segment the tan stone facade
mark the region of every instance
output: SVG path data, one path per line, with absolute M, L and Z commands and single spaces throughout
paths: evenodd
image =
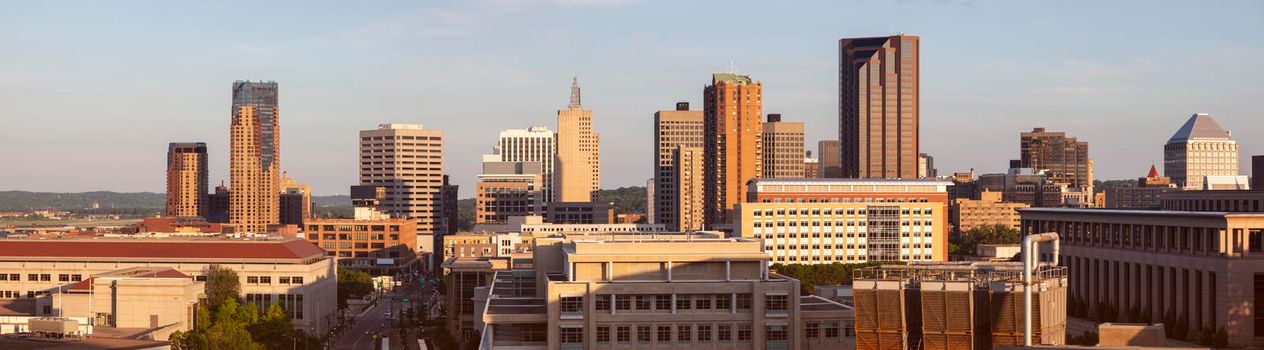
M 1208 176 L 1239 176 L 1239 160 L 1238 145 L 1228 132 L 1221 127 L 1208 113 L 1198 113 L 1190 117 L 1186 122 L 1168 141 L 1164 147 L 1164 174 L 1180 187 L 1189 190 L 1204 190 L 1204 179 Z
M 763 123 L 763 127 L 761 143 L 762 147 L 762 178 L 804 178 L 804 123 L 780 121 L 780 115 L 770 113 L 768 122 Z M 775 115 L 777 121 L 772 121 Z
M 433 233 L 442 226 L 441 191 L 443 184 L 443 134 L 441 130 L 426 129 L 416 124 L 381 124 L 378 129 L 359 131 L 360 161 L 360 185 L 386 186 L 386 196 L 381 205 L 382 210 L 393 217 L 416 219 L 418 233 Z
M 329 255 L 337 257 L 339 265 L 352 268 L 369 270 L 378 274 L 407 266 L 416 262 L 418 246 L 417 224 L 414 220 L 399 219 L 364 220 L 345 219 L 318 218 L 308 220 L 302 235 L 310 242 L 327 251 Z
M 950 220 L 954 234 L 960 234 L 977 227 L 1001 225 L 1018 230 L 1022 220 L 1017 210 L 1030 207 L 1030 205 L 1023 203 L 1012 203 L 1002 201 L 1002 192 L 983 191 L 979 195 L 981 199 L 977 200 L 965 198 L 957 198 L 950 207 Z
M 209 207 L 207 203 L 208 179 L 208 157 L 205 143 L 171 143 L 168 148 L 166 191 L 166 216 L 173 217 L 206 217 Z
M 567 108 L 558 111 L 557 121 L 558 129 L 556 137 L 557 156 L 555 180 L 557 182 L 554 188 L 556 195 L 553 201 L 572 202 L 587 202 L 592 200 L 592 194 L 600 188 L 600 157 L 599 136 L 593 129 L 593 111 L 582 107 L 577 80 L 573 80 L 571 103 Z
M 674 202 L 672 207 L 675 220 L 672 230 L 679 231 L 702 230 L 705 226 L 705 186 L 704 182 L 705 164 L 704 150 L 702 148 L 680 146 L 674 153 Z
M 273 82 L 253 82 L 237 81 L 233 88 L 233 112 L 230 130 L 230 171 L 229 222 L 239 232 L 266 232 L 269 225 L 279 224 L 280 214 L 279 210 L 280 180 L 280 133 L 277 83 Z
M 702 194 L 702 153 L 704 138 L 704 128 L 703 113 L 699 111 L 689 111 L 688 102 L 677 103 L 677 110 L 664 110 L 655 113 L 655 163 L 653 206 L 654 223 L 667 225 L 676 230 L 684 230 L 682 221 L 698 221 L 700 217 L 683 217 L 701 212 L 701 205 L 682 208 L 680 204 L 692 204 L 682 197 L 701 203 L 702 198 L 693 196 Z M 680 163 L 681 158 L 689 162 L 685 164 Z

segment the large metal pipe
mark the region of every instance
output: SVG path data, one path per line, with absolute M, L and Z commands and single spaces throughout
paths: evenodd
M 1033 346 L 1032 333 L 1032 316 L 1033 312 L 1032 297 L 1032 279 L 1033 272 L 1039 265 L 1039 254 L 1038 245 L 1042 242 L 1052 242 L 1053 248 L 1053 254 L 1052 261 L 1055 266 L 1059 263 L 1060 248 L 1059 235 L 1054 232 L 1050 232 L 1023 236 L 1021 243 L 1023 266 L 1024 319 L 1024 345 L 1028 347 Z

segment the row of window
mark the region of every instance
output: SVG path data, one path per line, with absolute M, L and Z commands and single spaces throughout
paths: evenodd
M 256 285 L 261 285 L 272 284 L 272 276 L 247 276 L 247 284 Z M 278 284 L 303 284 L 305 279 L 301 276 L 281 276 L 277 278 Z
M 752 226 L 757 228 L 762 227 L 826 227 L 836 226 L 841 227 L 845 226 L 850 227 L 867 227 L 867 221 L 858 221 L 848 220 L 846 221 L 782 221 L 766 221 L 768 222 L 757 221 L 753 222 Z M 930 226 L 934 224 L 933 220 L 900 220 L 901 226 Z
M 52 278 L 51 274 L 28 274 L 26 280 L 33 282 L 51 282 Z M 77 282 L 82 280 L 82 274 L 58 274 L 58 282 Z M 10 273 L 8 274 L 0 273 L 0 282 L 16 282 L 21 281 L 21 274 L 17 273 Z
M 671 294 L 631 295 L 597 294 L 594 307 L 598 311 L 625 310 L 654 311 L 709 310 L 750 310 L 753 298 L 751 294 Z M 764 296 L 764 306 L 766 312 L 788 312 L 789 299 L 788 295 L 780 294 L 769 294 Z M 583 296 L 565 296 L 560 298 L 559 305 L 563 314 L 577 315 L 582 313 L 584 302 Z
M 679 324 L 675 325 L 635 325 L 637 343 L 644 344 L 649 344 L 653 341 L 663 344 L 672 342 L 685 343 L 699 342 L 703 343 L 716 341 L 720 342 L 745 341 L 752 341 L 752 328 L 750 324 Z M 608 344 L 613 341 L 622 344 L 630 344 L 632 340 L 633 325 L 597 325 L 595 339 L 598 344 Z M 562 327 L 561 332 L 563 344 L 577 344 L 583 341 L 583 330 L 579 327 Z M 774 327 L 785 327 L 783 326 L 769 326 Z
M 866 215 L 867 209 L 851 208 L 836 208 L 834 209 L 775 209 L 775 213 L 773 209 L 756 210 L 752 212 L 752 215 L 757 217 L 764 216 L 807 215 Z M 933 214 L 933 208 L 901 208 L 901 215 L 929 215 Z

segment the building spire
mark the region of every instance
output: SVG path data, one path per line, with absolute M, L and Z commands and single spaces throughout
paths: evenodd
M 577 78 L 574 73 L 572 76 L 572 83 L 571 90 L 570 101 L 569 108 L 581 108 L 581 90 L 578 84 Z

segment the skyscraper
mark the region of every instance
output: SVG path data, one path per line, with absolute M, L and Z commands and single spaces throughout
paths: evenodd
M 230 184 L 229 223 L 241 232 L 265 232 L 269 225 L 279 224 L 280 166 L 280 137 L 278 95 L 278 85 L 274 82 L 236 81 L 233 86 L 232 119 L 230 130 Z
M 680 147 L 702 149 L 704 140 L 703 111 L 690 111 L 688 102 L 678 102 L 675 110 L 658 111 L 654 115 L 655 124 L 654 141 L 656 150 L 654 162 L 655 166 L 654 212 L 650 213 L 654 223 L 663 224 L 670 228 L 675 227 L 679 222 L 680 212 L 677 204 L 680 200 L 677 186 L 682 179 L 677 178 L 676 154 Z M 700 172 L 694 174 L 701 176 Z
M 206 144 L 201 142 L 187 142 L 183 143 L 170 143 L 167 156 L 167 170 L 166 215 L 174 217 L 206 217 L 208 212 L 208 178 L 207 151 Z
M 840 39 L 839 90 L 841 159 L 842 177 L 853 178 L 916 178 L 918 174 L 919 132 L 919 36 L 901 34 L 887 37 Z
M 804 178 L 804 123 L 781 121 L 781 114 L 767 114 L 767 122 L 763 123 L 761 137 L 762 173 L 761 178 Z
M 803 160 L 803 178 L 816 178 L 820 177 L 820 167 L 819 160 L 815 157 L 812 156 L 812 151 L 808 149 L 805 153 Z
M 555 163 L 557 156 L 555 145 L 554 132 L 543 126 L 532 126 L 526 129 L 508 129 L 500 132 L 493 154 L 484 156 L 484 161 L 495 160 L 503 162 L 535 162 L 541 165 L 541 178 L 542 184 L 539 189 L 542 193 L 542 202 L 549 202 L 553 200 L 556 194 L 554 190 L 555 176 Z
M 441 130 L 425 129 L 421 124 L 380 124 L 378 129 L 360 130 L 360 185 L 386 187 L 386 195 L 381 205 L 383 211 L 396 218 L 409 218 L 418 220 L 418 234 L 442 233 L 437 230 L 443 226 L 441 205 L 444 170 L 443 165 L 443 134 Z
M 1164 173 L 1179 187 L 1186 189 L 1203 189 L 1203 180 L 1206 176 L 1229 175 L 1238 175 L 1239 168 L 1238 157 L 1238 146 L 1230 133 L 1221 127 L 1208 113 L 1198 113 L 1190 117 L 1164 145 Z
M 1066 135 L 1062 132 L 1051 132 L 1043 128 L 1035 128 L 1030 132 L 1023 132 L 1020 136 L 1020 168 L 1028 168 L 1036 170 L 1045 170 L 1050 183 L 1063 184 L 1075 189 L 1092 188 L 1092 182 L 1091 165 L 1088 152 L 1088 143 Z
M 746 192 L 746 181 L 762 176 L 762 83 L 753 80 L 748 76 L 731 73 L 717 73 L 712 76 L 712 83 L 704 88 L 704 120 L 705 196 L 705 220 L 709 225 L 728 224 L 734 204 L 741 202 Z
M 841 145 L 839 140 L 822 140 L 818 142 L 818 158 L 820 173 L 815 177 L 826 178 L 843 178 L 841 163 Z
M 593 131 L 593 111 L 582 108 L 580 90 L 577 80 L 573 76 L 570 103 L 567 108 L 558 111 L 557 121 L 558 129 L 556 137 L 557 153 L 555 181 L 557 182 L 553 190 L 555 194 L 554 200 L 565 202 L 588 202 L 592 200 L 593 193 L 600 189 L 599 135 Z
M 674 222 L 667 226 L 676 231 L 688 231 L 705 229 L 705 186 L 704 179 L 705 157 L 703 148 L 680 145 L 672 152 L 674 168 L 673 183 L 674 190 L 671 196 L 676 200 L 672 204 L 674 211 Z

